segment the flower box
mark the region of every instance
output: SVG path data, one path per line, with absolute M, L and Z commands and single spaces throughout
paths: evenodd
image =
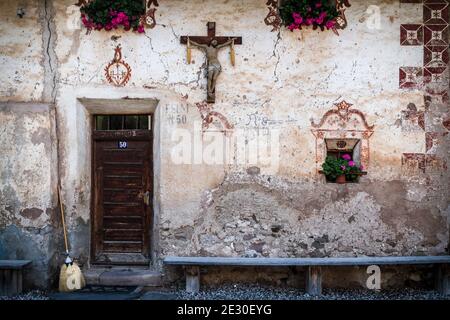
M 144 33 L 144 19 L 146 11 L 145 1 L 139 0 L 92 0 L 84 3 L 80 8 L 82 22 L 89 32 L 93 30 L 104 30 L 109 31 L 117 29 L 120 27 L 127 31 L 131 30 L 140 33 Z

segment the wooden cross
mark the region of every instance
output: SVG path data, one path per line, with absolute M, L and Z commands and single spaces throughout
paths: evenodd
M 201 44 L 209 45 L 210 44 L 212 40 L 216 40 L 218 42 L 218 46 L 228 41 L 233 38 L 235 38 L 234 44 L 237 45 L 241 45 L 242 43 L 242 37 L 226 36 L 216 36 L 216 23 L 214 22 L 208 22 L 207 25 L 207 36 L 185 36 L 181 36 L 180 43 L 183 44 L 187 44 L 187 41 L 188 37 L 190 38 L 189 39 L 198 43 Z
M 218 50 L 225 46 L 231 46 L 231 61 L 234 66 L 234 45 L 242 45 L 242 37 L 222 36 L 216 36 L 216 26 L 215 22 L 207 22 L 207 36 L 182 36 L 180 40 L 181 44 L 188 44 L 188 63 L 190 63 L 190 51 L 192 45 L 205 51 L 207 58 L 208 67 L 207 68 L 207 103 L 215 103 L 215 94 L 216 80 L 222 69 L 218 57 Z

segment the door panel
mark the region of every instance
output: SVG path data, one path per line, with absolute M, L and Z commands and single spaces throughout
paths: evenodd
M 131 129 L 126 131 L 94 132 L 93 161 L 94 192 L 93 203 L 93 226 L 92 247 L 94 263 L 120 263 L 123 257 L 123 263 L 131 264 L 149 261 L 149 250 L 152 206 L 144 203 L 144 194 L 149 191 L 152 196 L 152 158 L 151 135 L 150 131 L 138 130 L 134 135 Z

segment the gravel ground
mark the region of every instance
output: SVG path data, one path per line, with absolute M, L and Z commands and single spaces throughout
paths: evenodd
M 10 297 L 2 296 L 0 296 L 0 300 L 49 300 L 45 292 L 34 290 L 36 291 L 31 291 L 26 293 Z
M 321 297 L 314 297 L 306 293 L 302 290 L 291 288 L 287 288 L 265 287 L 253 285 L 231 285 L 218 288 L 205 289 L 197 294 L 187 293 L 184 291 L 175 291 L 176 299 L 195 300 L 218 300 L 222 299 L 226 300 L 230 299 L 235 300 L 450 300 L 450 295 L 444 296 L 435 291 L 429 290 L 415 290 L 411 289 L 393 290 L 385 290 L 378 292 L 369 290 L 359 289 L 351 290 L 347 289 L 343 290 L 337 289 L 323 289 L 323 293 Z
M 313 297 L 299 289 L 289 288 L 282 288 L 252 285 L 225 285 L 218 288 L 205 288 L 200 292 L 195 294 L 187 293 L 183 290 L 177 290 L 173 289 L 155 292 L 157 299 L 161 299 L 159 293 L 163 294 L 162 299 L 191 300 L 450 300 L 450 295 L 444 296 L 435 291 L 431 290 L 404 289 L 400 290 L 384 290 L 379 292 L 361 289 L 346 290 L 336 289 L 324 289 L 322 297 Z M 32 291 L 24 294 L 12 297 L 4 297 L 0 296 L 0 300 L 50 300 L 45 292 L 39 291 Z

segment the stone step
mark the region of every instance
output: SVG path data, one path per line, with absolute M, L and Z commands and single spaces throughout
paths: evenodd
M 83 272 L 87 285 L 116 286 L 130 286 L 153 287 L 157 287 L 162 286 L 162 275 L 158 272 L 147 269 L 126 267 L 102 268 L 94 267 Z

